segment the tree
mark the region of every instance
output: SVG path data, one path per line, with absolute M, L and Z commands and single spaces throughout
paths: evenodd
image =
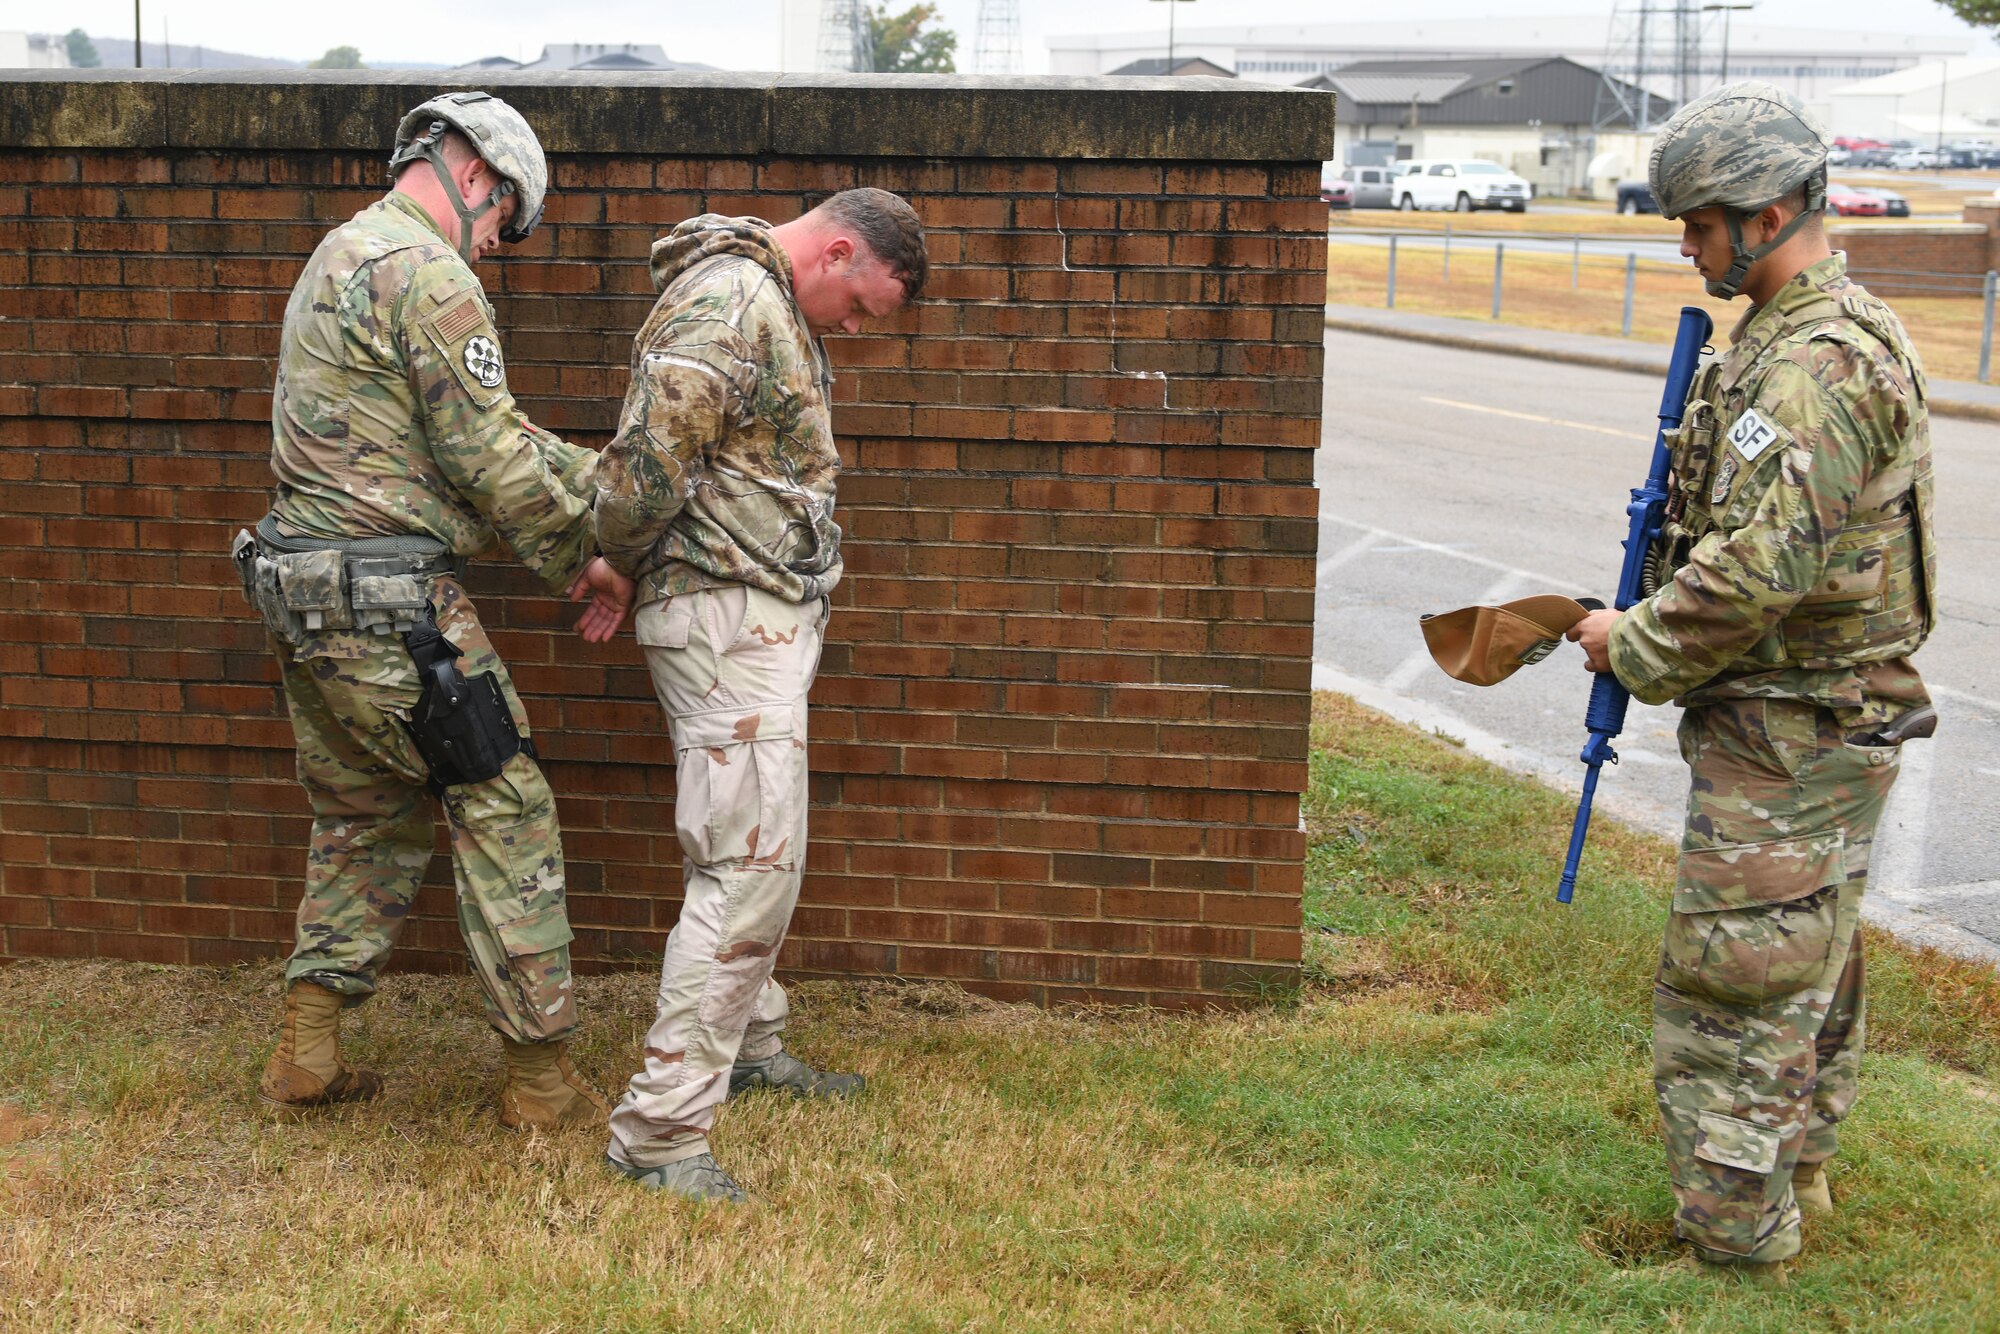
M 308 68 L 325 69 L 359 69 L 366 68 L 361 59 L 361 53 L 356 47 L 343 45 L 331 48 L 320 58 L 309 63 Z
M 65 37 L 68 58 L 72 67 L 83 68 L 96 68 L 101 66 L 101 58 L 91 38 L 80 27 L 71 30 Z
M 2000 0 L 1938 0 L 1942 5 L 1968 24 L 1983 27 L 2000 27 Z
M 886 4 L 876 6 L 869 16 L 876 72 L 918 72 L 955 73 L 954 53 L 959 42 L 956 32 L 942 26 L 924 27 L 935 22 L 938 9 L 933 3 L 919 3 L 900 14 L 891 15 Z

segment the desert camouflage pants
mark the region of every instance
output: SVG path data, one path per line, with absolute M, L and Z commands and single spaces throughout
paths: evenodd
M 427 766 L 403 725 L 421 694 L 416 669 L 399 636 L 329 631 L 299 648 L 278 647 L 284 689 L 297 745 L 297 772 L 315 814 L 288 982 L 307 979 L 356 999 L 370 995 L 432 858 L 434 830 Z M 522 752 L 494 780 L 451 787 L 444 792 L 460 926 L 493 1028 L 521 1042 L 562 1039 L 577 1024 L 569 962 L 563 857 L 552 794 L 534 759 Z M 458 666 L 468 677 L 496 671 L 518 728 L 527 736 L 526 713 L 463 588 L 452 578 L 438 578 L 430 592 L 442 633 L 465 653 Z
M 771 974 L 797 899 L 807 845 L 807 693 L 817 668 L 826 616 L 825 601 L 792 604 L 744 585 L 680 595 L 640 608 L 635 627 L 669 722 L 677 761 L 676 827 L 683 854 L 684 906 L 666 945 L 656 1018 L 646 1037 L 645 1059 L 611 1116 L 611 1153 L 628 1164 L 653 1168 L 701 1154 L 736 1059 L 764 1059 L 777 1051 L 789 1006 Z
M 1692 772 L 1688 818 L 1655 992 L 1655 1080 L 1677 1205 L 1676 1230 L 1717 1260 L 1782 1260 L 1800 1248 L 1800 1215 L 1790 1184 L 1797 1163 L 1825 1161 L 1837 1150 L 1837 1125 L 1854 1103 L 1864 1039 L 1863 957 L 1857 928 L 1874 832 L 1901 759 L 1897 748 L 1847 746 L 1830 710 L 1798 700 L 1754 699 L 1691 707 L 1682 720 L 1679 743 Z

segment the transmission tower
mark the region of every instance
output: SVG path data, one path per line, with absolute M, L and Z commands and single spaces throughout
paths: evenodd
M 821 72 L 871 72 L 874 67 L 873 43 L 866 0 L 826 0 L 822 6 L 817 68 Z
M 1016 75 L 1022 71 L 1020 0 L 979 0 L 975 46 L 975 73 L 982 75 Z
M 1706 8 L 1695 0 L 1617 0 L 1614 6 L 1593 120 L 1597 130 L 1618 121 L 1642 132 L 1655 128 L 1650 94 L 1656 94 L 1683 105 L 1703 92 L 1704 76 L 1702 68 Z M 1663 80 L 1659 88 L 1650 86 L 1656 75 Z

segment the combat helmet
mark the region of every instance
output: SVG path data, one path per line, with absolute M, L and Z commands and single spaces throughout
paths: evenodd
M 1738 294 L 1750 266 L 1790 238 L 1812 214 L 1824 211 L 1829 137 L 1824 126 L 1797 98 L 1767 83 L 1748 81 L 1723 86 L 1681 108 L 1658 134 L 1649 161 L 1649 185 L 1662 215 L 1670 220 L 1699 207 L 1722 207 L 1733 251 L 1733 262 L 1724 279 L 1707 283 L 1709 294 L 1728 299 Z M 1765 244 L 1753 249 L 1744 246 L 1742 223 L 1804 186 L 1805 209 Z
M 401 119 L 390 164 L 391 177 L 405 164 L 420 159 L 430 162 L 460 221 L 459 253 L 470 263 L 474 222 L 511 193 L 519 196 L 514 218 L 500 231 L 500 238 L 513 244 L 525 239 L 541 220 L 548 180 L 547 164 L 538 139 L 524 118 L 505 102 L 481 90 L 437 95 L 414 108 Z M 502 183 L 477 207 L 466 206 L 441 154 L 441 140 L 449 128 L 463 134 L 480 157 L 502 177 Z

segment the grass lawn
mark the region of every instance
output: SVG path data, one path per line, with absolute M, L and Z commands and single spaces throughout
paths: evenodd
M 1621 335 L 1626 261 L 1623 256 L 1583 256 L 1574 276 L 1570 255 L 1509 251 L 1503 261 L 1503 323 L 1611 337 Z M 1397 310 L 1489 320 L 1491 313 L 1493 259 L 1490 249 L 1453 251 L 1447 281 L 1442 249 L 1429 241 L 1400 248 L 1397 261 Z M 1938 379 L 1976 380 L 1983 305 L 1976 299 L 1897 297 L 1888 301 L 1907 327 L 1929 375 Z M 1635 275 L 1633 340 L 1668 344 L 1674 336 L 1681 304 L 1705 305 L 1716 321 L 1719 338 L 1724 337 L 1746 306 L 1709 297 L 1691 266 L 1641 260 Z M 1334 243 L 1329 246 L 1328 299 L 1332 303 L 1380 307 L 1386 302 L 1387 248 Z
M 986 1002 L 949 987 L 813 983 L 798 989 L 793 1040 L 804 1054 L 870 1075 L 868 1094 L 824 1109 L 761 1096 L 725 1110 L 716 1150 L 762 1201 L 749 1209 L 702 1208 L 642 1193 L 604 1171 L 600 1130 L 518 1139 L 498 1129 L 489 1106 L 499 1061 L 466 978 L 395 977 L 350 1023 L 350 1051 L 389 1077 L 382 1102 L 286 1127 L 259 1121 L 249 1098 L 278 1008 L 274 967 L 217 972 L 104 963 L 25 963 L 0 974 L 0 1328 L 420 1330 L 1400 1330 L 1993 1328 L 2000 1323 L 2000 981 L 1992 971 L 1870 939 L 1874 1054 L 1833 1180 L 1840 1213 L 1810 1229 L 1807 1257 L 1771 1288 L 1701 1271 L 1676 1252 L 1648 1078 L 1649 984 L 1671 854 L 1659 841 L 1600 823 L 1573 910 L 1551 900 L 1569 813 L 1564 799 L 1326 694 L 1315 703 L 1306 987 L 1248 1013 L 1205 1017 L 1040 1012 Z M 580 1064 L 610 1087 L 631 1070 L 651 1008 L 651 976 L 588 978 Z

